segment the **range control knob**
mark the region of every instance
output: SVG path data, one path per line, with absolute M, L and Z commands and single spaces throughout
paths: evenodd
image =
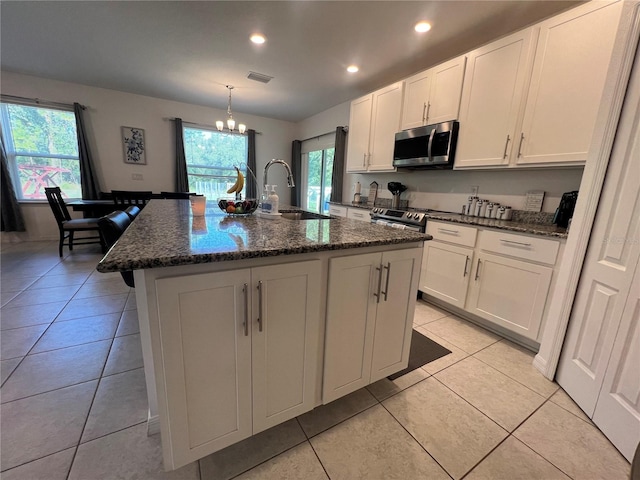
M 407 218 L 409 219 L 413 217 L 413 214 L 411 213 L 407 213 L 406 215 L 406 219 Z

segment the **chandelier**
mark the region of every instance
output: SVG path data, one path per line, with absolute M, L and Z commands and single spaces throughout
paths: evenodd
M 230 132 L 234 132 L 236 122 L 233 118 L 231 107 L 231 91 L 234 87 L 230 85 L 225 85 L 229 92 L 227 113 L 228 117 L 226 123 L 227 128 Z M 224 131 L 224 123 L 221 119 L 216 122 L 216 128 L 220 131 Z M 240 134 L 244 134 L 246 130 L 246 125 L 240 123 L 238 126 L 238 131 Z

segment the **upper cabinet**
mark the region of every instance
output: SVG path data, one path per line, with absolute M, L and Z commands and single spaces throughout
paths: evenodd
M 392 164 L 395 133 L 400 130 L 400 121 L 402 105 L 402 96 L 403 86 L 401 81 L 353 101 L 351 105 L 349 125 L 349 135 L 346 166 L 348 172 L 396 171 Z
M 401 130 L 447 121 L 458 119 L 462 89 L 462 85 L 466 60 L 466 56 L 461 56 L 413 76 L 404 81 L 404 98 L 402 114 Z
M 586 160 L 603 91 L 623 2 L 611 3 L 589 2 L 530 28 L 496 41 L 470 53 L 464 81 L 460 114 L 460 130 L 455 168 L 534 166 L 561 166 L 582 165 Z

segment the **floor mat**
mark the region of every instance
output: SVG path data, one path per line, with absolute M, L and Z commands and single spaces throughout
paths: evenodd
M 398 372 L 387 377 L 389 380 L 393 380 L 428 363 L 438 359 L 452 352 L 425 336 L 413 329 L 412 334 L 408 367 Z

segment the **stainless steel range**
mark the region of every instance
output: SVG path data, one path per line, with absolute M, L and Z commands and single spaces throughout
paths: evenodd
M 414 230 L 414 231 L 425 232 L 427 217 L 425 213 L 410 211 L 397 210 L 389 208 L 374 207 L 370 212 L 372 224 L 373 223 L 390 226 L 394 228 Z

